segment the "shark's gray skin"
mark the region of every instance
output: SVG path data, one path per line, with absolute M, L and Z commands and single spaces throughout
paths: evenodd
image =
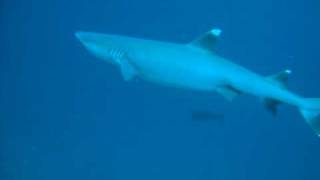
M 134 78 L 138 78 L 163 85 L 181 88 L 203 91 L 216 92 L 231 100 L 239 94 L 249 94 L 263 99 L 266 106 L 272 113 L 276 114 L 276 105 L 283 103 L 289 104 L 297 107 L 303 116 L 319 137 L 320 135 L 320 98 L 315 98 L 309 99 L 303 98 L 287 90 L 286 85 L 291 70 L 286 70 L 277 74 L 267 77 L 263 77 L 216 54 L 214 49 L 217 39 L 221 35 L 221 30 L 217 29 L 213 29 L 191 43 L 185 44 L 181 44 L 141 39 L 116 35 L 111 35 L 89 32 L 77 32 L 76 36 L 89 51 L 97 57 L 119 68 L 124 79 L 128 81 Z

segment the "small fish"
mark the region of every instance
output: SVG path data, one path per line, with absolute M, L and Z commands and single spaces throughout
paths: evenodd
M 204 110 L 194 110 L 196 111 L 192 111 L 192 120 L 199 121 L 215 121 L 222 122 L 224 118 L 224 114 L 220 113 L 213 112 Z

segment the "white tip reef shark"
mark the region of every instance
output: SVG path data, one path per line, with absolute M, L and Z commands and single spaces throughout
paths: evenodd
M 276 74 L 266 77 L 259 75 L 216 54 L 214 49 L 218 39 L 222 31 L 219 29 L 213 29 L 189 43 L 174 43 L 116 35 L 105 34 L 90 32 L 76 32 L 75 35 L 89 52 L 98 58 L 119 68 L 124 80 L 128 81 L 137 78 L 162 85 L 193 90 L 212 92 L 216 92 L 222 95 L 228 100 L 234 99 L 237 95 L 244 94 L 252 95 L 261 98 L 267 108 L 271 113 L 276 114 L 278 104 L 285 103 L 297 107 L 306 121 L 319 137 L 320 135 L 320 98 L 303 98 L 291 92 L 287 88 L 288 77 L 291 73 L 291 70 L 285 70 Z

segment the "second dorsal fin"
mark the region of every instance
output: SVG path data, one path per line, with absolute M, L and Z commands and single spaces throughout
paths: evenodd
M 274 84 L 282 88 L 287 88 L 288 84 L 288 80 L 290 73 L 291 75 L 291 70 L 287 70 L 289 69 L 282 71 L 278 73 L 267 77 L 267 79 L 271 81 Z M 263 102 L 268 111 L 275 116 L 277 113 L 277 106 L 283 102 L 270 98 L 265 98 L 264 97 Z
M 221 35 L 222 31 L 221 29 L 212 29 L 212 30 L 199 37 L 199 38 L 191 42 L 189 45 L 197 47 L 203 49 L 207 50 L 212 51 L 215 46 L 217 40 L 220 35 Z
M 267 77 L 267 79 L 271 80 L 274 83 L 279 86 L 283 88 L 287 88 L 288 80 L 289 76 L 292 72 L 292 71 L 288 69 L 283 71 L 282 71 L 278 73 Z

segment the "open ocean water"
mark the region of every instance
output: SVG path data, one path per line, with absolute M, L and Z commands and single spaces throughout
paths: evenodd
M 143 0 L 0 0 L 0 180 L 62 180 L 66 179 L 89 180 L 162 180 L 166 179 L 209 180 L 320 180 L 320 139 L 312 131 L 295 108 L 285 105 L 280 106 L 278 116 L 274 117 L 268 113 L 257 99 L 246 96 L 239 97 L 230 103 L 215 93 L 196 92 L 164 87 L 141 81 L 125 82 L 117 69 L 97 59 L 87 52 L 74 36 L 75 32 L 80 30 L 115 34 L 182 43 L 188 43 L 214 27 L 224 30 L 217 44 L 216 52 L 251 70 L 267 76 L 288 68 L 293 69 L 289 89 L 306 97 L 320 97 L 320 32 L 320 1 L 314 0 L 163 0 L 154 1 Z M 218 121 L 215 117 L 197 121 L 197 117 L 207 117 L 217 113 Z

